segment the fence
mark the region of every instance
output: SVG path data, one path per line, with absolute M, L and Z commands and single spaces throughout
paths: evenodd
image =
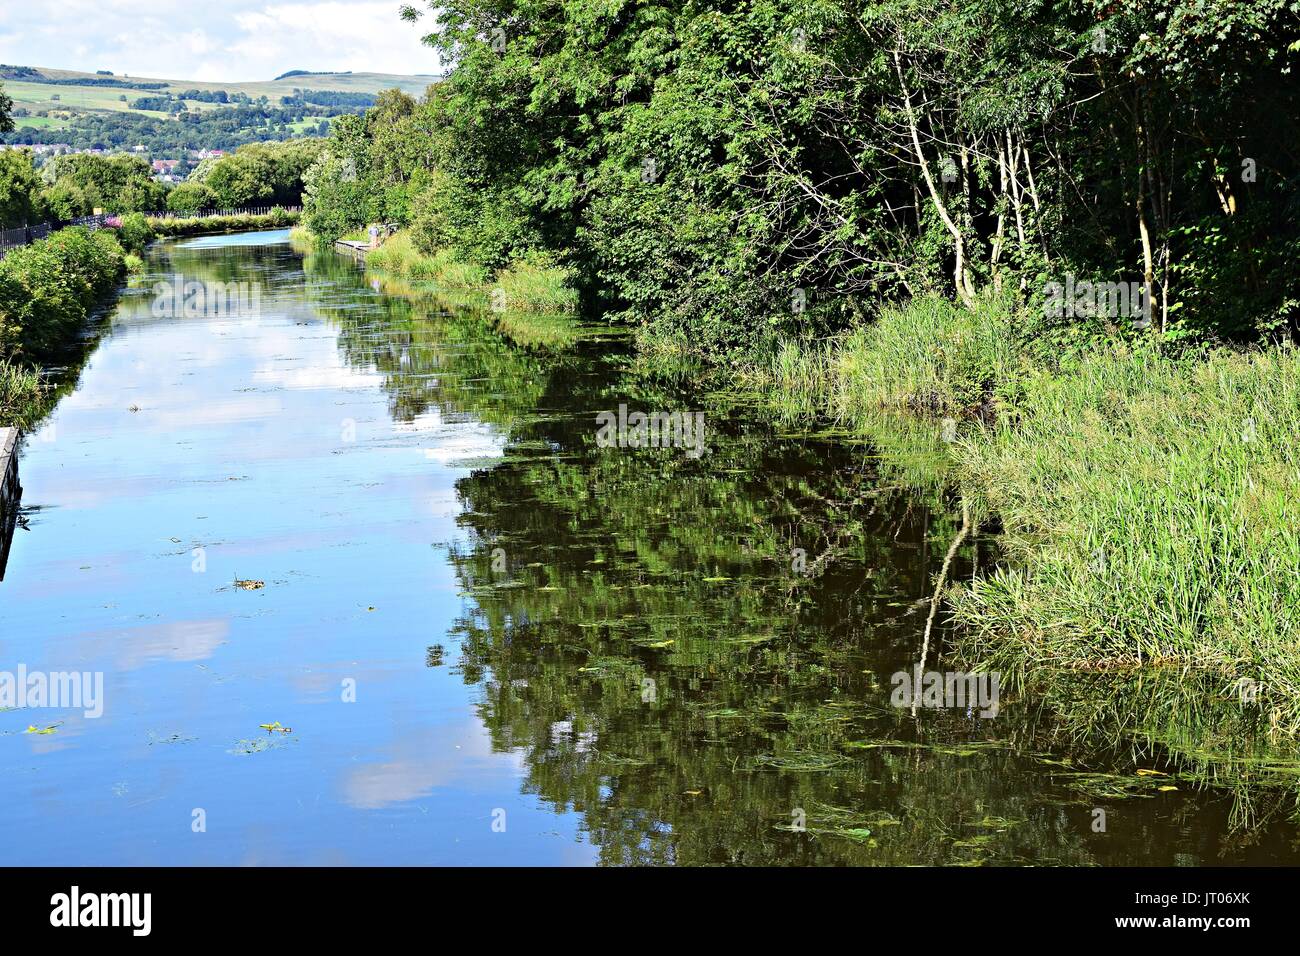
M 0 231 L 0 259 L 12 249 L 44 238 L 54 231 L 71 226 L 83 226 L 93 230 L 103 227 L 111 217 L 106 215 L 97 215 L 66 220 L 61 220 Z
M 117 216 L 102 214 L 74 219 L 42 223 L 37 225 L 0 230 L 0 259 L 12 249 L 23 246 L 47 236 L 54 231 L 71 226 L 83 226 L 93 230 L 110 224 L 116 225 Z M 301 213 L 301 206 L 256 206 L 227 209 L 205 209 L 192 212 L 160 211 L 144 212 L 143 215 L 149 218 L 170 220 L 179 219 L 210 218 L 220 216 L 265 215 L 278 208 L 287 213 Z
M 162 211 L 145 212 L 142 214 L 148 218 L 165 219 L 183 219 L 221 217 L 245 215 L 266 215 L 277 209 L 287 213 L 299 213 L 303 210 L 301 206 L 272 205 L 223 209 L 206 209 L 190 212 Z

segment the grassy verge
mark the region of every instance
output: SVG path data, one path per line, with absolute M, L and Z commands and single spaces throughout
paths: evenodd
M 379 248 L 368 253 L 366 259 L 367 267 L 414 281 L 428 281 L 442 288 L 455 291 L 480 291 L 486 287 L 490 278 L 488 271 L 474 264 L 457 261 L 445 250 L 439 250 L 430 256 L 419 251 L 407 233 L 399 232 L 384 242 Z
M 301 214 L 277 208 L 266 214 L 254 215 L 216 216 L 197 218 L 148 218 L 147 223 L 157 237 L 167 238 L 284 228 L 292 226 L 298 222 Z
M 1161 664 L 1206 668 L 1236 680 L 1259 681 L 1270 700 L 1300 701 L 1300 534 L 1300 445 L 1300 351 L 1280 348 L 1244 354 L 1223 350 L 1183 360 L 1166 357 L 1153 348 L 1110 344 L 1065 365 L 1041 354 L 1015 312 L 990 302 L 970 311 L 930 299 L 886 312 L 876 323 L 837 340 L 788 344 L 766 366 L 750 371 L 785 409 L 825 412 L 848 422 L 875 422 L 883 411 L 903 409 L 968 421 L 951 445 L 955 477 L 977 514 L 1001 519 L 1006 565 L 951 594 L 964 655 L 1004 670 L 1040 664 L 1095 669 Z M 1300 707 L 1286 705 L 1276 718 L 1292 729 L 1300 725 Z
M 977 650 L 986 658 L 1050 660 L 1096 668 L 1162 662 L 1214 667 L 1237 678 L 1262 681 L 1272 693 L 1300 699 L 1300 651 L 1294 638 L 1300 625 L 1300 470 L 1300 354 L 1290 349 L 1247 354 L 1216 353 L 1205 359 L 1177 362 L 1146 352 L 1116 347 L 1086 359 L 1066 376 L 1043 378 L 1030 388 L 1014 420 L 979 432 L 961 444 L 957 455 L 986 510 L 1002 517 L 1010 566 L 958 593 L 955 612 Z
M 0 427 L 9 426 L 27 427 L 40 413 L 43 395 L 39 373 L 32 369 L 0 359 Z
M 480 265 L 456 259 L 444 248 L 429 254 L 418 249 L 407 232 L 402 231 L 389 238 L 377 249 L 366 254 L 367 269 L 417 282 L 428 282 L 442 291 L 473 294 L 475 306 L 490 307 L 493 312 L 515 315 L 570 313 L 577 310 L 578 294 L 571 288 L 568 272 L 543 258 L 517 261 L 494 274 Z M 311 235 L 301 228 L 294 233 L 298 239 L 309 239 Z

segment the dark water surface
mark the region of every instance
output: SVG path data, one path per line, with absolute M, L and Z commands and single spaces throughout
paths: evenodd
M 999 715 L 892 707 L 890 675 L 917 661 L 933 581 L 956 527 L 951 502 L 864 444 L 784 426 L 747 401 L 699 392 L 633 360 L 615 335 L 490 317 L 367 279 L 345 258 L 295 252 L 281 232 L 155 246 L 145 283 L 124 293 L 70 393 L 22 449 L 23 516 L 0 590 L 0 670 L 103 672 L 103 716 L 65 707 L 0 711 L 0 828 L 9 864 L 913 864 L 1199 864 L 1296 862 L 1294 767 L 1264 747 L 1259 723 L 1208 686 L 1171 674 L 1121 680 L 1080 675 L 1003 691 Z M 595 413 L 623 404 L 642 410 L 705 410 L 707 454 L 696 460 L 679 449 L 597 448 Z M 190 280 L 257 283 L 261 306 L 251 315 L 155 317 L 150 285 L 178 271 Z M 993 560 L 990 542 L 977 540 L 958 553 L 958 578 Z

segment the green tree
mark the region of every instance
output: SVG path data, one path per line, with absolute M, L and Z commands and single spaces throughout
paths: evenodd
M 0 84 L 0 133 L 9 132 L 15 128 L 11 117 L 13 106 L 12 100 L 4 91 L 3 84 Z
M 33 166 L 31 151 L 23 149 L 11 149 L 0 153 L 0 228 L 10 228 L 30 224 L 39 220 L 40 203 L 39 196 L 41 182 Z
M 214 193 L 204 182 L 185 181 L 179 184 L 170 191 L 167 198 L 167 209 L 176 212 L 195 212 L 202 209 L 211 208 L 216 208 L 218 204 Z
M 42 169 L 42 178 L 53 187 L 43 199 L 46 203 L 61 210 L 59 218 L 69 218 L 61 213 L 70 208 L 79 209 L 72 215 L 85 215 L 96 207 L 115 213 L 158 210 L 165 205 L 166 187 L 152 179 L 152 168 L 143 159 L 123 154 L 104 156 L 89 154 L 73 154 L 54 158 Z

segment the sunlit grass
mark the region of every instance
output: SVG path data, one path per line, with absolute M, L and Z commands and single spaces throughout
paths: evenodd
M 1300 700 L 1300 650 L 1295 642 L 1300 619 L 1300 483 L 1300 358 L 1292 349 L 1246 354 L 1219 353 L 1204 361 L 1178 363 L 1149 352 L 1113 348 L 1087 359 L 1070 376 L 1042 379 L 1029 390 L 1016 418 L 963 440 L 958 455 L 967 482 L 987 510 L 1002 517 L 1010 565 L 957 595 L 957 618 L 987 658 L 1017 657 L 1099 667 L 1162 661 L 1203 665 L 1262 683 L 1270 696 Z
M 837 339 L 788 343 L 748 374 L 781 415 L 826 415 L 876 437 L 891 434 L 882 410 L 918 411 L 894 446 L 924 446 L 946 417 L 947 476 L 982 517 L 1000 519 L 1006 565 L 953 594 L 955 614 L 968 656 L 999 668 L 1033 665 L 1109 668 L 1168 663 L 1259 681 L 1271 700 L 1300 702 L 1300 494 L 1300 356 L 1294 348 L 1171 359 L 1153 346 L 1103 345 L 1063 370 L 1025 338 L 1015 312 L 987 301 L 972 311 L 928 298 L 884 312 L 878 321 Z M 1300 706 L 1288 705 L 1277 719 L 1300 729 Z
M 0 426 L 14 426 L 25 427 L 38 413 L 43 392 L 39 374 L 35 371 L 0 359 Z

